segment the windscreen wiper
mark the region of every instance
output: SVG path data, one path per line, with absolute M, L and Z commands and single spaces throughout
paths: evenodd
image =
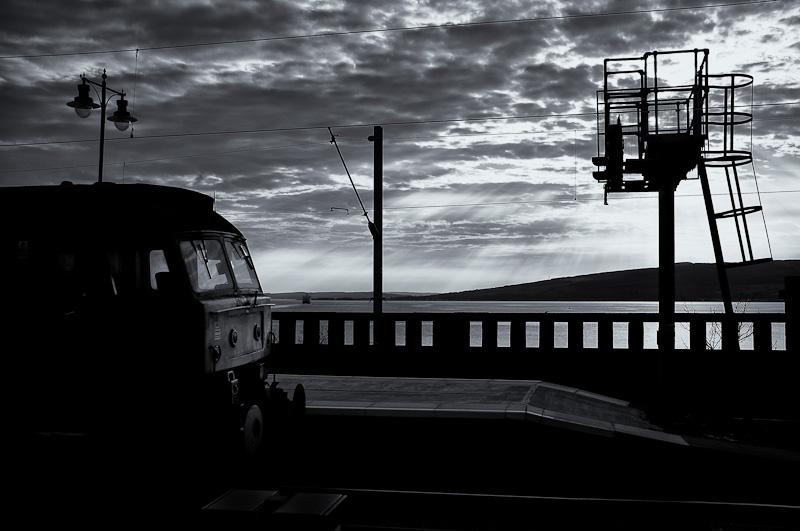
M 214 278 L 210 271 L 209 262 L 206 248 L 203 240 L 198 240 L 199 244 L 199 250 L 196 244 L 195 244 L 194 240 L 190 240 L 190 242 L 196 255 L 198 254 L 198 250 L 200 251 L 199 255 L 200 254 L 203 260 L 209 279 L 210 280 Z

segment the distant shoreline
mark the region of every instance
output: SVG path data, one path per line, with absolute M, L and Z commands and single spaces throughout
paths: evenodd
M 514 301 L 545 302 L 549 301 L 572 302 L 649 302 L 658 300 L 658 268 L 643 268 L 558 278 L 535 282 L 448 293 L 385 292 L 384 297 L 385 301 L 466 301 L 507 302 Z M 780 292 L 784 286 L 784 278 L 790 276 L 800 276 L 800 260 L 778 260 L 752 266 L 728 269 L 733 301 L 743 304 L 750 302 L 782 302 Z M 675 267 L 676 285 L 676 300 L 684 302 L 721 302 L 715 264 L 677 263 Z M 371 300 L 372 292 L 310 292 L 311 300 L 366 301 Z M 300 300 L 305 292 L 288 292 L 271 295 L 276 298 Z

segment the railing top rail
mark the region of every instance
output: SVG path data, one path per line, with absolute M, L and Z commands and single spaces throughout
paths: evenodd
M 382 315 L 385 319 L 398 321 L 411 320 L 435 321 L 440 320 L 499 321 L 568 321 L 595 322 L 599 321 L 630 322 L 658 322 L 658 313 L 566 313 L 538 312 L 534 313 L 518 312 L 511 313 L 477 312 L 386 312 Z M 373 319 L 372 312 L 320 312 L 316 311 L 300 312 L 282 312 L 278 310 L 273 312 L 273 318 L 285 317 L 300 320 L 306 319 L 329 320 L 358 320 Z M 675 322 L 697 321 L 714 322 L 726 320 L 725 314 L 710 312 L 675 313 Z M 786 320 L 786 314 L 773 312 L 767 313 L 737 313 L 732 317 L 738 321 L 769 321 L 782 322 Z

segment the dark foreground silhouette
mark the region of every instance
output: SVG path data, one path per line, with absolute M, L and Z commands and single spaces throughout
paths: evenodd
M 797 475 L 797 463 L 785 454 L 741 453 L 632 437 L 608 437 L 594 430 L 564 429 L 557 424 L 480 414 L 482 394 L 475 393 L 476 407 L 447 416 L 401 414 L 367 415 L 360 407 L 340 403 L 337 414 L 325 415 L 318 395 L 308 395 L 313 407 L 304 416 L 305 394 L 299 386 L 307 376 L 268 378 L 270 313 L 239 231 L 212 211 L 210 199 L 186 191 L 139 185 L 60 186 L 1 190 L 3 240 L 4 405 L 7 505 L 29 528 L 47 524 L 114 527 L 172 517 L 183 523 L 240 523 L 277 528 L 308 528 L 306 524 L 348 528 L 513 528 L 515 524 L 562 527 L 598 521 L 632 529 L 644 521 L 653 528 L 710 528 L 729 521 L 787 526 L 797 512 L 774 504 L 797 504 L 795 491 L 786 487 Z M 276 492 L 252 515 L 202 509 L 231 489 Z M 288 507 L 301 493 L 346 495 L 331 517 L 310 521 L 311 515 L 287 516 Z M 662 505 L 651 500 L 688 500 L 726 503 Z M 398 355 L 399 351 L 370 349 L 375 360 Z M 353 386 L 343 379 L 326 391 Z M 742 506 L 737 503 L 769 503 L 769 507 Z M 402 383 L 388 378 L 386 389 Z M 418 386 L 421 401 L 430 393 Z

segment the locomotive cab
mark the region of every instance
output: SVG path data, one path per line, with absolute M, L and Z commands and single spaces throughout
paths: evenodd
M 19 433 L 95 433 L 125 437 L 157 433 L 160 441 L 176 441 L 175 435 L 204 440 L 223 436 L 251 454 L 260 448 L 266 421 L 303 411 L 304 392 L 295 392 L 294 404 L 277 386 L 268 384 L 266 367 L 271 343 L 271 302 L 263 292 L 245 238 L 238 229 L 214 211 L 212 198 L 191 191 L 150 184 L 104 184 L 0 188 L 3 227 L 2 246 L 6 299 L 2 312 L 8 332 L 7 379 L 14 424 Z

